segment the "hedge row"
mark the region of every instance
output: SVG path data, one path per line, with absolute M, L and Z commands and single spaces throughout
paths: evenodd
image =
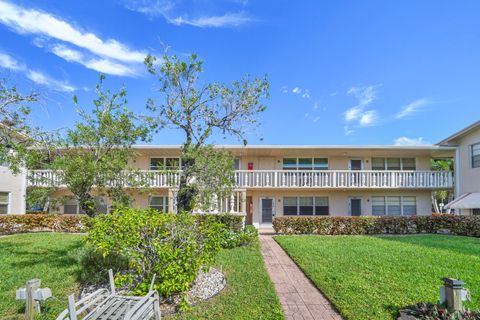
M 273 228 L 277 233 L 292 234 L 344 235 L 386 234 L 407 234 L 449 232 L 454 234 L 467 236 L 480 237 L 480 216 L 438 215 L 434 216 L 385 217 L 276 217 L 273 221 Z
M 19 233 L 36 232 L 69 232 L 73 233 L 86 232 L 88 228 L 89 217 L 85 215 L 62 215 L 40 214 L 34 214 L 12 215 L 0 215 L 0 235 Z M 196 216 L 201 222 L 209 217 L 212 217 L 219 222 L 225 224 L 232 232 L 237 232 L 243 229 L 243 216 L 234 215 L 226 213 L 224 214 L 204 214 Z
M 21 215 L 0 215 L 0 234 L 8 234 L 32 232 L 38 232 L 42 231 L 47 232 L 68 232 L 77 233 L 86 231 L 89 218 L 84 215 L 61 215 L 39 214 L 25 214 Z

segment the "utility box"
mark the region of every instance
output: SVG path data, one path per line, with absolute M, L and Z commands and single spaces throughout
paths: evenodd
M 449 310 L 462 311 L 463 309 L 463 301 L 467 301 L 469 294 L 468 290 L 463 289 L 463 282 L 459 280 L 451 278 L 441 278 L 445 285 L 440 288 L 440 303 L 445 304 Z

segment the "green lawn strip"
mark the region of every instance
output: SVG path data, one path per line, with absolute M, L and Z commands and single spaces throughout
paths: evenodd
M 25 302 L 15 300 L 15 293 L 18 288 L 24 287 L 27 280 L 34 278 L 42 279 L 41 287 L 50 287 L 55 298 L 48 301 L 48 319 L 54 319 L 67 305 L 67 296 L 77 290 L 76 275 L 78 268 L 77 262 L 72 257 L 70 253 L 83 245 L 82 236 L 80 235 L 45 233 L 37 233 L 35 234 L 23 234 L 8 236 L 0 238 L 0 319 L 21 319 Z
M 279 236 L 274 238 L 288 253 L 302 269 L 305 273 L 339 310 L 346 319 L 394 319 L 399 309 L 405 306 L 419 302 L 436 302 L 439 297 L 440 278 L 448 276 L 462 279 L 473 295 L 473 301 L 466 305 L 471 308 L 478 308 L 480 304 L 480 239 L 456 236 L 434 235 L 415 235 L 413 236 L 381 236 L 377 237 L 357 236 Z
M 283 319 L 283 313 L 273 285 L 265 269 L 263 259 L 261 255 L 259 247 L 242 247 L 226 250 L 222 250 L 217 259 L 217 265 L 222 267 L 223 271 L 227 277 L 227 287 L 217 296 L 194 307 L 187 312 L 184 312 L 169 319 L 249 319 Z

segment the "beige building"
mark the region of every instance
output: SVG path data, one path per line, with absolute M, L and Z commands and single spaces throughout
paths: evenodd
M 24 170 L 17 174 L 12 173 L 7 166 L 0 164 L 0 214 L 21 214 L 26 212 L 25 204 L 26 190 L 27 183 L 26 174 Z
M 459 214 L 474 215 L 480 215 L 480 121 L 478 121 L 463 129 L 440 142 L 438 146 L 447 146 L 456 148 L 455 161 L 455 200 L 446 205 L 447 208 L 455 209 Z
M 426 215 L 431 214 L 431 191 L 436 190 L 453 188 L 453 172 L 430 171 L 430 159 L 438 157 L 454 157 L 455 147 L 429 146 L 216 146 L 231 152 L 235 158 L 235 168 L 236 188 L 234 194 L 226 199 L 218 199 L 218 205 L 212 208 L 210 212 L 231 212 L 245 215 L 247 222 L 255 225 L 270 224 L 274 216 L 319 216 Z M 134 146 L 139 155 L 130 164 L 141 170 L 138 178 L 148 182 L 150 189 L 148 193 L 132 188 L 128 189 L 138 207 L 153 207 L 163 211 L 176 211 L 176 190 L 179 179 L 181 166 L 179 146 Z M 42 186 L 49 180 L 60 187 L 55 197 L 68 196 L 68 191 L 51 171 L 29 171 L 28 183 L 32 186 Z M 76 213 L 80 211 L 75 200 L 70 200 L 58 208 L 58 213 Z M 98 200 L 104 210 L 108 211 L 109 199 L 100 198 Z

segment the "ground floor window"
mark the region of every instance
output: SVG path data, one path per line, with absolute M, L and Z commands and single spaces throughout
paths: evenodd
M 378 216 L 387 215 L 393 216 L 410 215 L 417 215 L 416 197 L 412 196 L 389 196 L 385 197 L 375 196 L 372 199 L 372 215 Z
M 283 197 L 283 209 L 284 215 L 329 215 L 329 208 L 328 197 Z
M 480 208 L 475 208 L 473 209 L 472 210 L 472 215 L 480 215 Z
M 167 213 L 169 212 L 168 203 L 168 196 L 151 196 L 149 200 L 149 207 L 153 209 L 155 209 L 162 212 Z
M 0 214 L 8 214 L 9 212 L 9 201 L 10 196 L 9 192 L 0 192 Z
M 64 214 L 83 214 L 85 213 L 81 208 L 79 203 L 76 199 L 70 198 L 64 201 Z M 106 198 L 102 197 L 95 197 L 94 200 L 95 204 L 96 212 L 104 214 L 108 213 L 108 204 L 107 206 Z
M 78 201 L 75 199 L 66 199 L 64 203 L 64 214 L 77 214 L 80 212 L 79 207 Z

